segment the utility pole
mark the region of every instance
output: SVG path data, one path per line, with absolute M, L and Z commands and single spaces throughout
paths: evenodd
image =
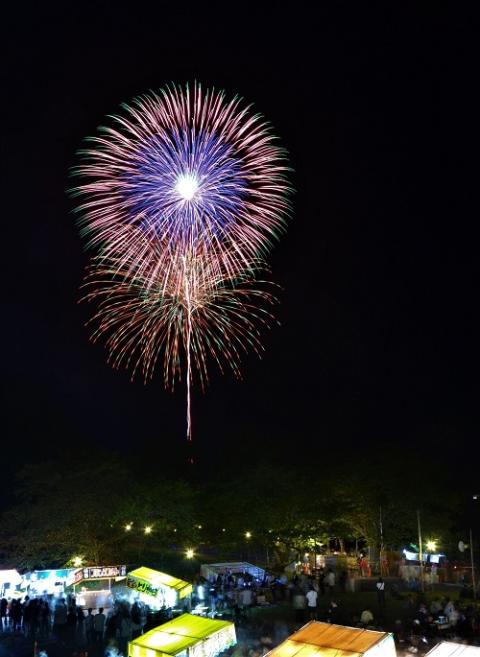
M 421 529 L 420 512 L 421 511 L 417 510 L 417 521 L 418 529 L 419 551 L 420 570 L 421 588 L 424 592 L 424 572 L 423 553 L 422 536 Z
M 380 505 L 379 514 L 379 518 L 380 540 L 380 553 L 379 558 L 380 562 L 379 566 L 379 575 L 382 576 L 386 573 L 383 572 L 383 553 L 384 549 L 383 536 L 383 525 L 382 512 L 382 508 Z
M 476 581 L 475 577 L 474 560 L 474 554 L 473 543 L 472 530 L 470 527 L 470 554 L 471 558 L 472 580 L 472 584 L 474 600 L 476 600 L 477 597 L 476 592 Z

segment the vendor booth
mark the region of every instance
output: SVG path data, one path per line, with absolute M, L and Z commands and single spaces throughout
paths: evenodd
M 153 609 L 159 609 L 163 607 L 172 608 L 180 604 L 189 605 L 192 591 L 192 585 L 187 582 L 158 571 L 145 567 L 140 567 L 127 574 L 127 588 L 134 592 L 134 597 L 140 600 Z
M 8 570 L 0 570 L 0 597 L 14 597 L 17 589 L 21 584 L 23 580 L 22 576 L 14 569 Z
M 442 641 L 434 646 L 424 657 L 480 657 L 480 647 L 447 641 Z
M 313 621 L 308 623 L 267 654 L 271 657 L 363 657 L 396 657 L 396 652 L 393 635 L 389 633 L 368 630 Z
M 23 581 L 22 585 L 26 590 L 29 596 L 52 595 L 63 595 L 66 589 L 70 584 L 76 569 L 68 568 L 63 569 L 57 569 L 37 570 L 26 573 L 23 577 Z
M 164 657 L 168 656 L 175 657 L 214 657 L 235 644 L 236 642 L 235 628 L 233 622 L 208 619 L 188 614 L 183 615 L 148 632 L 128 643 L 128 657 Z
M 265 576 L 265 570 L 247 562 L 227 562 L 223 563 L 203 564 L 200 571 L 202 577 L 210 581 L 215 581 L 218 575 L 243 575 L 247 574 L 257 580 L 262 581 Z
M 71 585 L 75 596 L 77 605 L 85 609 L 102 607 L 107 608 L 112 605 L 112 585 L 125 580 L 127 568 L 124 564 L 114 566 L 105 566 L 87 567 L 81 568 L 75 571 Z

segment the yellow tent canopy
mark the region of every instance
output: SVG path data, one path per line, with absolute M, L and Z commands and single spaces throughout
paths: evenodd
M 396 653 L 392 635 L 388 633 L 368 630 L 312 621 L 307 624 L 270 652 L 268 657 L 360 657 L 368 653 L 368 657 L 395 657 Z
M 140 567 L 128 573 L 128 577 L 145 582 L 154 589 L 157 589 L 161 586 L 170 588 L 177 591 L 180 599 L 184 598 L 192 593 L 192 585 L 185 581 L 147 567 Z
M 173 657 L 198 645 L 208 643 L 208 647 L 198 651 L 200 655 L 208 655 L 212 656 L 221 652 L 236 642 L 234 623 L 227 621 L 214 620 L 189 614 L 184 614 L 179 617 L 160 626 L 140 636 L 129 643 L 128 657 Z

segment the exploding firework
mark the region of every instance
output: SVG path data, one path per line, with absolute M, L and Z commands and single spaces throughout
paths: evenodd
M 188 405 L 188 434 L 191 438 L 190 389 L 194 368 L 203 387 L 208 380 L 207 363 L 210 358 L 220 364 L 228 362 L 236 375 L 240 376 L 240 355 L 249 348 L 261 352 L 260 328 L 273 320 L 268 308 L 276 299 L 259 279 L 266 268 L 264 260 L 275 238 L 282 232 L 289 209 L 286 158 L 266 122 L 236 98 L 228 102 L 222 92 L 204 91 L 196 84 L 192 91 L 175 86 L 134 100 L 121 116 L 112 117 L 112 127 L 100 128 L 100 135 L 89 140 L 91 147 L 82 151 L 82 163 L 73 171 L 83 179 L 73 193 L 81 198 L 79 207 L 81 232 L 87 237 L 89 248 L 98 251 L 86 276 L 86 299 L 98 301 L 93 338 L 105 337 L 112 365 L 130 367 L 134 374 L 140 369 L 146 379 L 150 378 L 157 363 L 162 356 L 165 385 L 170 388 L 185 368 Z

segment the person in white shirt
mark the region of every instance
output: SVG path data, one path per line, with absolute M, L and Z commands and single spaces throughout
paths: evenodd
M 313 586 L 309 586 L 309 590 L 306 595 L 307 606 L 311 620 L 317 620 L 317 599 L 318 595 L 316 591 L 314 590 Z

